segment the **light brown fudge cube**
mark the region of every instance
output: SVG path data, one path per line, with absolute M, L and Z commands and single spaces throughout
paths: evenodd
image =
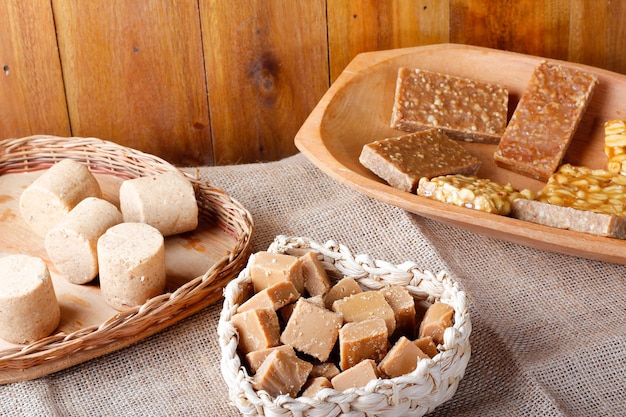
M 315 396 L 318 392 L 325 388 L 333 388 L 332 384 L 328 378 L 320 376 L 321 377 L 315 377 L 308 380 L 303 387 L 301 395 L 303 397 L 307 397 L 311 398 Z
M 394 312 L 396 326 L 395 335 L 404 335 L 412 339 L 416 332 L 416 311 L 414 299 L 410 293 L 405 287 L 397 285 L 393 285 L 380 290 L 385 299 Z
M 445 329 L 453 325 L 454 313 L 454 309 L 449 304 L 441 302 L 436 302 L 429 307 L 424 316 L 420 324 L 418 335 L 419 339 L 426 336 L 431 336 L 435 344 L 443 344 L 444 340 L 444 335 Z
M 335 376 L 340 373 L 339 369 L 334 363 L 330 362 L 324 362 L 322 363 L 314 364 L 311 372 L 309 377 L 318 377 L 322 376 L 331 379 Z
M 294 351 L 274 350 L 266 358 L 253 377 L 253 386 L 258 390 L 264 390 L 274 397 L 285 394 L 294 397 L 297 395 L 306 381 L 313 365 L 310 363 L 297 357 Z
M 417 366 L 418 360 L 430 358 L 426 354 L 419 349 L 416 344 L 412 343 L 407 337 L 401 336 L 382 360 L 378 366 L 380 372 L 390 377 L 395 377 L 407 374 L 415 370 Z
M 271 309 L 256 309 L 233 315 L 231 321 L 238 333 L 239 337 L 238 349 L 244 355 L 252 351 L 263 349 L 276 346 L 280 344 L 280 329 L 277 315 L 275 311 Z
M 439 352 L 431 336 L 426 336 L 416 340 L 413 342 L 420 350 L 426 354 L 431 358 L 437 355 Z
M 300 294 L 291 281 L 280 281 L 258 292 L 237 308 L 238 313 L 254 309 L 271 308 L 269 309 L 277 310 L 297 300 Z
M 280 337 L 282 343 L 291 345 L 297 350 L 314 357 L 323 362 L 327 360 L 336 342 L 343 320 L 341 316 L 331 311 L 310 302 L 305 299 L 301 298 L 296 303 L 285 329 Z
M 351 388 L 357 388 L 366 386 L 370 381 L 378 378 L 379 376 L 375 361 L 374 360 L 368 359 L 362 361 L 354 366 L 342 372 L 330 380 L 335 390 L 342 391 Z
M 361 321 L 344 324 L 339 333 L 339 352 L 340 356 L 339 367 L 344 371 L 352 367 L 366 359 L 371 359 L 378 362 L 385 356 L 388 350 L 388 334 L 387 327 L 384 320 L 380 319 L 370 319 Z
M 245 361 L 248 367 L 249 371 L 253 374 L 257 372 L 259 368 L 267 357 L 271 353 L 276 350 L 282 350 L 288 352 L 293 352 L 293 347 L 286 345 L 277 346 L 250 352 L 245 355 Z
M 332 310 L 343 315 L 344 322 L 355 322 L 375 318 L 379 318 L 385 321 L 389 335 L 394 333 L 396 326 L 395 315 L 393 310 L 387 302 L 383 294 L 377 291 L 365 291 L 333 302 Z
M 275 254 L 263 251 L 254 254 L 250 263 L 250 273 L 251 279 L 256 293 L 278 282 L 285 281 L 291 281 L 294 285 L 300 294 L 304 293 L 304 281 L 302 273 L 302 263 L 299 257 L 283 254 Z
M 308 252 L 301 256 L 304 285 L 310 296 L 323 296 L 329 291 L 332 286 L 332 284 L 321 262 L 317 258 L 314 252 Z
M 342 299 L 351 295 L 363 292 L 362 288 L 359 285 L 356 280 L 350 277 L 345 277 L 340 280 L 325 294 L 324 299 L 325 304 L 327 309 L 332 309 L 333 303 L 337 300 Z

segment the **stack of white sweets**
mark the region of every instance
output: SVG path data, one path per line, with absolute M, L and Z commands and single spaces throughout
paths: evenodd
M 30 228 L 43 239 L 49 260 L 64 278 L 76 285 L 89 283 L 98 276 L 102 296 L 111 307 L 118 310 L 128 309 L 144 303 L 149 299 L 164 292 L 166 283 L 164 237 L 194 230 L 198 224 L 198 208 L 193 184 L 181 173 L 172 171 L 123 181 L 119 190 L 119 207 L 104 199 L 98 181 L 86 166 L 72 159 L 64 159 L 49 168 L 22 192 L 19 203 L 21 216 Z M 29 343 L 50 335 L 60 323 L 60 310 L 47 264 L 42 258 L 17 253 L 0 259 L 0 338 L 17 344 Z

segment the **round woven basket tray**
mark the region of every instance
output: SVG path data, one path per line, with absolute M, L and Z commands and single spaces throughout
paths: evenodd
M 249 212 L 238 202 L 220 190 L 213 188 L 187 172 L 182 172 L 195 187 L 200 217 L 209 224 L 219 227 L 229 239 L 230 250 L 226 253 L 220 252 L 220 258 L 202 275 L 190 280 L 173 291 L 150 299 L 143 305 L 117 313 L 99 325 L 92 325 L 70 333 L 60 332 L 30 344 L 0 350 L 0 384 L 39 377 L 123 347 L 157 332 L 221 299 L 224 286 L 244 267 L 248 257 L 253 230 L 253 223 Z M 111 175 L 124 179 L 146 176 L 178 169 L 160 158 L 110 142 L 94 138 L 64 138 L 42 135 L 0 141 L 0 175 L 41 170 L 47 168 L 62 159 L 74 159 L 88 166 L 93 173 Z
M 436 274 L 421 270 L 413 261 L 395 265 L 363 255 L 354 256 L 349 249 L 332 241 L 323 245 L 302 237 L 278 236 L 267 251 L 275 253 L 284 253 L 297 256 L 311 250 L 315 252 L 323 264 L 331 279 L 335 281 L 345 276 L 353 277 L 363 288 L 375 290 L 391 284 L 405 286 L 416 299 L 431 302 L 439 300 L 449 304 L 455 309 L 454 325 L 444 332 L 444 342 L 435 358 L 419 360 L 417 369 L 409 374 L 394 378 L 373 380 L 364 387 L 351 389 L 342 392 L 329 388 L 322 389 L 314 398 L 299 397 L 293 398 L 287 395 L 272 397 L 266 391 L 255 391 L 250 378 L 237 353 L 238 335 L 231 321 L 247 283 L 251 282 L 248 266 L 225 289 L 225 299 L 218 327 L 219 339 L 222 353 L 221 364 L 223 377 L 228 386 L 230 398 L 243 415 L 300 416 L 336 416 L 340 415 L 363 416 L 367 415 L 386 416 L 420 416 L 430 412 L 453 396 L 464 373 L 470 357 L 470 339 L 471 328 L 466 295 L 450 277 L 443 272 Z

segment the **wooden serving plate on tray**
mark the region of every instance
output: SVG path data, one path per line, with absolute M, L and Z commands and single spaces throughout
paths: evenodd
M 509 119 L 512 114 L 535 68 L 543 58 L 480 47 L 452 44 L 439 44 L 419 47 L 390 50 L 360 54 L 349 64 L 316 106 L 295 137 L 295 144 L 302 153 L 327 174 L 366 195 L 423 216 L 460 227 L 480 234 L 545 250 L 622 264 L 626 264 L 626 241 L 544 226 L 515 219 L 439 202 L 395 189 L 360 164 L 358 158 L 364 144 L 387 137 L 398 136 L 404 132 L 389 128 L 398 67 L 404 66 L 423 69 L 505 85 L 509 90 Z M 558 62 L 596 75 L 600 82 L 564 158 L 564 162 L 596 168 L 606 168 L 606 156 L 604 152 L 604 124 L 607 120 L 626 118 L 626 76 L 593 67 L 556 60 L 546 59 L 550 62 Z M 492 156 L 498 145 L 462 143 L 483 162 L 478 175 L 504 184 L 508 182 L 518 189 L 527 188 L 537 191 L 543 187 L 543 183 L 495 166 Z
M 123 180 L 178 169 L 168 163 L 154 156 L 98 139 L 88 138 L 61 138 L 49 136 L 36 136 L 25 138 L 0 141 L 0 257 L 15 253 L 21 253 L 41 257 L 48 265 L 61 311 L 61 324 L 51 336 L 27 345 L 16 345 L 0 339 L 0 384 L 37 378 L 119 349 L 160 331 L 222 298 L 223 287 L 243 269 L 248 258 L 253 230 L 253 222 L 248 211 L 224 192 L 213 188 L 189 173 L 185 173 L 194 186 L 199 208 L 199 226 L 194 231 L 168 237 L 165 242 L 167 281 L 166 293 L 151 299 L 141 306 L 125 311 L 119 312 L 108 306 L 100 294 L 97 278 L 92 283 L 81 285 L 71 284 L 57 272 L 46 255 L 43 239 L 30 230 L 21 218 L 18 203 L 21 192 L 36 178 L 55 162 L 65 158 L 74 158 L 87 165 L 100 183 L 104 198 L 119 205 L 118 190 Z

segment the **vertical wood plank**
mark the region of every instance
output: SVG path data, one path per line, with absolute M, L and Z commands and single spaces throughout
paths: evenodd
M 35 134 L 45 134 L 67 136 L 70 132 L 66 103 L 51 6 L 49 0 L 26 1 L 16 0 L 3 0 L 0 4 L 0 139 L 27 136 Z
M 173 163 L 183 165 L 212 164 L 213 158 L 203 61 L 199 14 L 196 1 L 172 2 L 168 0 L 149 0 L 138 2 L 129 2 L 121 0 L 52 0 L 67 96 L 72 132 L 76 136 L 96 136 L 163 157 Z
M 484 0 L 450 0 L 450 41 L 456 43 L 469 44 L 536 55 L 558 59 L 567 59 L 568 55 L 569 32 L 569 0 L 540 1 L 530 0 L 498 1 Z
M 325 15 L 325 0 L 296 1 L 284 0 L 254 0 L 242 1 L 235 7 L 229 2 L 217 0 L 200 0 L 205 57 L 212 130 L 215 144 L 215 159 L 217 164 L 238 163 L 276 160 L 297 153 L 293 139 L 299 128 L 328 87 L 328 66 Z
M 572 0 L 571 29 L 568 60 L 574 61 L 626 74 L 626 12 L 626 2 L 622 1 L 600 0 Z
M 417 2 L 413 0 L 396 0 L 392 2 L 349 0 L 328 0 L 328 36 L 331 78 L 333 82 L 356 55 L 363 52 L 406 47 L 445 42 L 449 42 L 449 6 L 447 1 L 427 0 Z

